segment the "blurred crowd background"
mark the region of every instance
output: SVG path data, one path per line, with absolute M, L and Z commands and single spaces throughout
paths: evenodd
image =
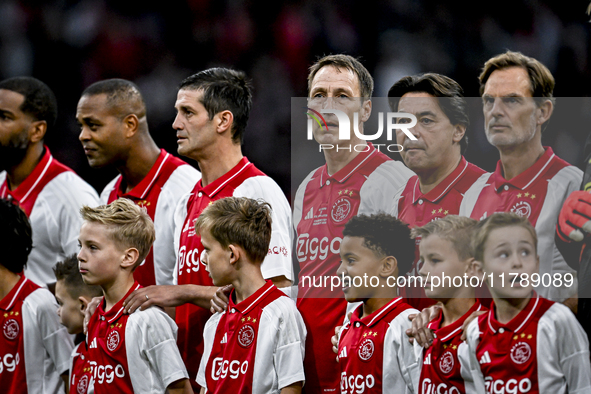
M 460 83 L 468 97 L 479 97 L 477 75 L 486 59 L 508 49 L 520 51 L 541 61 L 553 72 L 557 82 L 555 93 L 556 97 L 585 97 L 591 92 L 589 17 L 584 13 L 589 1 L 529 0 L 499 0 L 481 3 L 477 2 L 421 0 L 333 0 L 315 1 L 173 0 L 153 2 L 133 0 L 0 0 L 0 78 L 29 74 L 44 81 L 56 92 L 59 105 L 58 124 L 46 141 L 58 159 L 70 166 L 99 190 L 117 173 L 113 170 L 93 170 L 89 168 L 78 140 L 79 129 L 75 119 L 76 105 L 83 88 L 98 80 L 115 77 L 129 79 L 138 84 L 147 101 L 150 129 L 158 145 L 176 154 L 176 137 L 171 125 L 175 115 L 173 107 L 179 82 L 187 76 L 211 66 L 224 66 L 245 70 L 254 83 L 254 104 L 245 138 L 244 153 L 262 170 L 276 179 L 287 195 L 322 158 L 316 149 L 311 152 L 312 160 L 291 151 L 291 97 L 306 96 L 307 67 L 320 56 L 333 53 L 346 53 L 360 58 L 376 80 L 375 96 L 385 96 L 390 86 L 402 76 L 431 71 L 448 75 Z M 557 111 L 544 135 L 544 143 L 551 145 L 559 156 L 574 164 L 579 164 L 591 114 L 591 101 L 582 98 L 557 107 Z M 493 171 L 498 156 L 497 151 L 486 142 L 477 107 L 466 157 L 488 171 Z M 303 175 L 294 176 L 296 184 L 291 185 L 292 166 L 302 166 Z

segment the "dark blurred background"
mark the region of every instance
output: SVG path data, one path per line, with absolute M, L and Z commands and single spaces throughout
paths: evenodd
M 557 97 L 586 97 L 590 92 L 589 41 L 589 19 L 585 12 L 588 1 L 528 0 L 500 0 L 485 3 L 452 1 L 416 0 L 361 1 L 351 0 L 262 2 L 254 1 L 173 0 L 156 2 L 130 0 L 0 0 L 0 78 L 30 74 L 46 82 L 56 93 L 59 105 L 58 125 L 46 140 L 55 157 L 73 168 L 99 191 L 115 174 L 114 170 L 90 170 L 79 143 L 74 111 L 81 91 L 94 81 L 115 77 L 129 79 L 138 84 L 147 101 L 149 125 L 156 143 L 176 154 L 176 137 L 171 125 L 175 114 L 173 107 L 179 82 L 186 76 L 212 66 L 228 66 L 246 71 L 254 84 L 254 104 L 245 139 L 244 152 L 258 167 L 276 179 L 289 197 L 290 191 L 290 135 L 291 97 L 305 96 L 307 68 L 317 57 L 332 53 L 345 53 L 359 57 L 376 79 L 375 96 L 385 96 L 389 87 L 402 76 L 430 71 L 446 74 L 464 86 L 466 96 L 478 97 L 477 76 L 482 65 L 490 57 L 508 49 L 521 51 L 540 60 L 550 68 L 557 81 L 555 93 Z M 589 130 L 586 123 L 568 124 L 568 114 L 560 114 L 560 104 L 543 141 L 553 147 L 558 155 L 576 165 L 581 158 L 584 140 Z M 483 138 L 482 125 L 473 121 L 472 138 L 466 157 L 490 172 L 499 155 Z M 591 117 L 591 106 L 586 99 L 566 107 L 584 120 Z M 313 169 L 312 164 L 294 158 L 293 162 L 307 168 L 306 173 Z

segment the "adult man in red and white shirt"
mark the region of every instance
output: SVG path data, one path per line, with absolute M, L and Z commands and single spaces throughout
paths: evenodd
M 488 60 L 480 77 L 487 140 L 499 150 L 500 159 L 494 172 L 485 174 L 466 192 L 460 208 L 460 215 L 468 216 L 478 220 L 497 212 L 514 212 L 529 219 L 538 234 L 538 254 L 540 258 L 539 274 L 541 278 L 550 276 L 551 281 L 542 282 L 536 289 L 541 296 L 574 307 L 576 303 L 577 283 L 569 287 L 565 282 L 565 275 L 576 276 L 556 247 L 555 231 L 559 213 L 564 201 L 571 192 L 578 189 L 582 179 L 582 171 L 555 155 L 550 147 L 543 147 L 541 141 L 543 124 L 550 119 L 554 106 L 553 90 L 554 79 L 549 70 L 539 61 L 516 52 L 509 51 Z M 555 277 L 560 275 L 562 286 L 556 286 Z
M 469 125 L 469 119 L 466 102 L 459 84 L 450 78 L 439 74 L 427 73 L 402 78 L 391 87 L 388 94 L 391 111 L 414 114 L 418 124 L 409 130 L 417 139 L 412 141 L 403 131 L 397 131 L 397 143 L 403 146 L 401 156 L 406 165 L 416 173 L 395 195 L 390 213 L 412 227 L 419 227 L 448 215 L 457 215 L 465 192 L 485 171 L 466 161 L 462 154 L 467 146 L 467 137 L 466 132 Z M 420 310 L 433 304 L 433 300 L 427 298 L 424 289 L 419 282 L 413 282 L 408 286 L 401 288 L 402 294 L 408 303 Z M 420 236 L 416 241 L 416 252 L 415 263 L 409 274 L 416 277 L 420 269 L 418 247 Z M 399 122 L 407 120 L 402 118 Z
M 18 275 L 22 271 L 32 246 L 31 227 L 25 213 L 11 202 L 0 198 L 0 247 L 7 253 L 0 263 L 0 384 L 3 393 L 12 394 L 63 393 L 64 383 L 68 383 L 68 369 L 70 354 L 73 347 L 72 339 L 68 334 L 65 327 L 60 325 L 56 311 L 58 307 L 52 294 L 46 289 L 38 286 L 24 276 Z
M 129 81 L 121 79 L 111 79 L 97 82 L 86 88 L 82 94 L 77 107 L 77 119 L 81 127 L 80 139 L 91 168 L 101 168 L 107 166 L 115 166 L 120 174 L 105 187 L 100 197 L 101 204 L 107 204 L 119 198 L 127 198 L 146 209 L 154 223 L 156 232 L 156 240 L 150 252 L 143 263 L 134 272 L 134 278 L 143 286 L 158 284 L 172 284 L 174 268 L 176 259 L 173 239 L 174 229 L 174 211 L 181 197 L 190 191 L 193 186 L 200 178 L 200 173 L 182 160 L 157 147 L 149 132 L 146 114 L 145 102 L 137 86 Z
M 0 197 L 15 200 L 31 220 L 34 248 L 30 254 L 24 273 L 29 279 L 42 286 L 55 282 L 52 267 L 57 261 L 64 260 L 67 256 L 77 252 L 77 238 L 82 221 L 78 210 L 84 205 L 95 206 L 99 203 L 96 191 L 69 168 L 55 160 L 43 142 L 46 132 L 53 127 L 57 114 L 57 105 L 55 97 L 49 87 L 39 80 L 29 77 L 15 77 L 0 82 L 0 172 L 0 192 Z
M 467 341 L 471 356 L 470 370 L 476 384 L 485 385 L 487 393 L 579 393 L 588 392 L 590 386 L 588 342 L 587 336 L 573 314 L 564 306 L 545 299 L 534 293 L 526 306 L 512 320 L 505 324 L 500 323 L 495 317 L 494 304 L 488 312 L 471 322 L 467 329 Z
M 244 74 L 234 70 L 215 68 L 200 72 L 184 80 L 181 85 L 175 106 L 178 112 L 173 127 L 177 130 L 178 154 L 197 160 L 203 177 L 195 186 L 192 192 L 182 199 L 175 214 L 175 248 L 178 252 L 176 273 L 178 286 L 153 286 L 134 292 L 125 303 L 126 310 L 131 312 L 140 306 L 159 305 L 165 307 L 176 306 L 176 321 L 179 327 L 178 340 L 179 349 L 189 372 L 195 390 L 199 390 L 194 381 L 203 351 L 203 329 L 210 316 L 210 303 L 217 289 L 213 284 L 201 260 L 203 249 L 199 235 L 195 231 L 193 224 L 202 211 L 213 201 L 231 196 L 261 199 L 270 204 L 272 211 L 272 232 L 269 252 L 261 267 L 264 279 L 271 279 L 276 286 L 289 294 L 292 278 L 291 245 L 291 212 L 285 195 L 274 181 L 259 170 L 242 155 L 241 145 L 251 106 L 251 93 Z
M 334 149 L 323 149 L 326 164 L 312 171 L 299 186 L 294 202 L 294 227 L 297 235 L 296 254 L 300 267 L 297 305 L 306 325 L 307 335 L 304 365 L 306 376 L 306 382 L 303 391 L 307 393 L 333 392 L 339 388 L 339 376 L 334 356 L 331 351 L 331 338 L 335 328 L 343 323 L 347 304 L 339 287 L 331 291 L 329 278 L 335 276 L 340 263 L 339 252 L 343 229 L 348 220 L 359 213 L 369 214 L 388 210 L 393 195 L 414 174 L 400 162 L 392 160 L 355 134 L 351 125 L 351 140 L 339 140 L 339 125 L 331 115 L 324 114 L 328 127 L 314 128 L 314 138 L 319 144 L 332 145 Z M 349 55 L 331 55 L 321 59 L 312 66 L 308 79 L 309 101 L 308 106 L 316 112 L 329 107 L 341 110 L 353 121 L 355 112 L 359 113 L 357 128 L 363 134 L 363 125 L 370 117 L 373 80 L 367 69 L 358 61 Z M 314 279 L 322 281 L 320 287 L 313 286 Z

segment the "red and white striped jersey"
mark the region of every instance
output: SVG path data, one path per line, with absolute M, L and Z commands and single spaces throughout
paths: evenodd
M 181 198 L 186 194 L 190 192 L 201 176 L 197 170 L 180 159 L 162 149 L 158 159 L 144 179 L 129 192 L 125 192 L 126 186 L 121 175 L 112 180 L 104 189 L 100 197 L 101 204 L 108 204 L 121 197 L 128 198 L 141 207 L 145 207 L 149 216 L 153 220 L 156 233 L 156 239 L 147 257 L 134 271 L 134 278 L 143 286 L 172 284 L 176 259 L 173 237 L 174 233 L 174 212 Z
M 291 211 L 285 195 L 275 181 L 260 171 L 244 156 L 235 167 L 221 177 L 204 187 L 198 182 L 191 193 L 185 196 L 180 202 L 175 214 L 175 249 L 178 254 L 175 272 L 178 285 L 190 284 L 208 286 L 214 285 L 200 258 L 203 248 L 199 234 L 195 231 L 194 222 L 205 208 L 214 201 L 227 197 L 246 197 L 263 200 L 271 205 L 272 213 L 272 232 L 268 253 L 260 268 L 265 279 L 281 276 L 293 279 L 291 253 Z M 178 343 L 183 359 L 191 377 L 195 378 L 203 351 L 203 329 L 211 314 L 208 310 L 192 304 L 185 304 L 176 308 L 176 321 L 179 328 Z
M 338 387 L 339 382 L 338 369 L 334 356 L 330 350 L 330 341 L 336 327 L 343 323 L 347 306 L 340 286 L 331 292 L 330 279 L 326 283 L 325 278 L 335 275 L 340 263 L 339 251 L 344 227 L 350 218 L 358 214 L 369 214 L 389 211 L 392 203 L 392 197 L 407 181 L 414 173 L 400 162 L 392 160 L 368 142 L 369 150 L 358 154 L 355 158 L 337 173 L 330 175 L 325 165 L 311 172 L 298 187 L 294 202 L 294 226 L 297 238 L 296 245 L 296 253 L 300 268 L 298 290 L 298 309 L 302 315 L 308 331 L 305 365 L 306 371 L 306 393 L 334 392 Z
M 233 292 L 226 312 L 213 315 L 207 323 L 204 332 L 205 349 L 197 377 L 197 383 L 212 393 L 268 393 L 279 394 L 281 389 L 297 382 L 305 380 L 303 367 L 306 333 L 305 326 L 294 302 L 268 280 L 266 284 L 245 300 L 235 305 L 233 299 Z
M 129 393 L 163 393 L 170 384 L 180 379 L 189 378 L 176 344 L 176 326 L 173 320 L 158 307 L 151 307 L 144 310 L 138 310 L 131 315 L 123 314 L 123 301 L 135 290 L 142 287 L 136 282 L 122 299 L 106 312 L 104 308 L 105 304 L 104 298 L 88 323 L 87 353 L 91 370 L 91 377 L 88 391 L 96 394 Z
M 591 392 L 591 383 L 588 339 L 573 313 L 564 305 L 547 300 L 534 293 L 526 307 L 508 323 L 502 324 L 495 317 L 494 302 L 489 312 L 470 323 L 467 332 L 470 355 L 470 367 L 475 381 L 490 394 L 503 393 L 558 394 Z
M 467 162 L 463 156 L 456 169 L 430 191 L 425 194 L 421 193 L 418 175 L 411 177 L 404 187 L 399 190 L 394 197 L 394 203 L 389 213 L 406 223 L 412 228 L 423 226 L 431 221 L 439 219 L 448 215 L 457 215 L 460 209 L 460 205 L 466 192 L 485 171 L 473 164 Z M 434 301 L 426 297 L 424 289 L 419 282 L 412 282 L 417 285 L 401 288 L 401 294 L 411 306 L 421 310 L 434 304 Z M 415 261 L 409 275 L 418 276 L 420 268 L 419 263 L 419 246 L 420 238 L 417 238 L 415 248 Z
M 418 394 L 453 394 L 476 393 L 477 391 L 470 369 L 470 362 L 469 349 L 467 343 L 461 339 L 463 323 L 473 312 L 486 309 L 476 302 L 462 317 L 451 324 L 441 327 L 444 315 L 440 312 L 439 317 L 429 323 L 428 327 L 434 331 L 435 338 L 430 347 L 424 350 L 419 389 Z
M 82 220 L 79 211 L 83 205 L 94 206 L 98 205 L 98 195 L 93 188 L 69 168 L 60 163 L 52 157 L 49 149 L 45 146 L 45 153 L 31 174 L 14 190 L 9 190 L 5 171 L 0 173 L 0 197 L 16 200 L 30 219 L 33 232 L 33 248 L 30 254 L 24 273 L 29 279 L 41 286 L 55 282 L 55 277 L 52 268 L 56 262 L 64 260 L 67 256 L 78 252 L 78 238 Z
M 75 346 L 72 352 L 69 373 L 69 393 L 74 394 L 87 394 L 88 392 L 90 380 L 92 378 L 90 362 L 88 358 L 87 346 L 86 342 L 82 342 Z
M 370 315 L 362 318 L 363 305 L 359 306 L 353 313 L 350 321 L 345 324 L 339 333 L 338 354 L 341 377 L 340 382 L 340 394 L 385 393 L 399 394 L 406 393 L 416 393 L 421 369 L 422 348 L 411 345 L 405 332 L 412 325 L 407 315 L 419 312 L 398 297 Z
M 12 289 L 0 302 L 0 327 L 2 331 L 0 338 L 0 386 L 3 393 L 12 394 L 62 393 L 64 389 L 63 381 L 60 376 L 68 371 L 70 355 L 73 348 L 73 343 L 65 328 L 59 322 L 59 318 L 56 312 L 58 307 L 54 297 L 48 290 L 37 285 L 23 276 Z
M 559 302 L 574 296 L 577 291 L 575 270 L 570 268 L 558 250 L 555 243 L 555 233 L 559 212 L 565 200 L 571 192 L 579 189 L 583 174 L 581 170 L 556 156 L 550 147 L 546 147 L 543 155 L 527 170 L 510 180 L 503 178 L 501 161 L 497 162 L 497 167 L 494 173 L 487 173 L 480 177 L 466 193 L 460 208 L 460 215 L 480 220 L 496 212 L 513 212 L 528 218 L 536 230 L 538 238 L 538 254 L 540 258 L 539 272 L 540 276 L 546 275 L 551 280 L 548 286 L 540 286 L 535 289 L 543 297 Z M 568 286 L 563 274 L 571 273 L 575 279 L 574 285 Z M 561 286 L 555 286 L 554 274 L 562 275 Z

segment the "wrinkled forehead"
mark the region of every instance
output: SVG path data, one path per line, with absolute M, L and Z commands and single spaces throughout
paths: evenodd
M 353 70 L 332 65 L 326 65 L 318 70 L 318 71 L 314 76 L 310 85 L 310 95 L 317 91 L 331 91 L 340 90 L 349 91 L 352 97 L 361 97 L 360 82 L 358 76 Z

